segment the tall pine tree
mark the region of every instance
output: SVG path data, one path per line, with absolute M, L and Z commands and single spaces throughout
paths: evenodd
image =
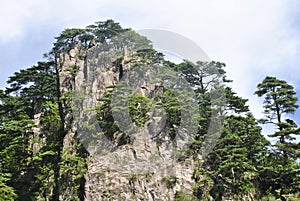
M 268 158 L 265 159 L 265 168 L 263 168 L 261 176 L 263 185 L 262 190 L 268 191 L 284 200 L 286 194 L 299 192 L 300 188 L 299 175 L 300 177 L 300 167 L 295 160 L 299 154 L 299 149 L 297 149 L 297 144 L 292 141 L 296 140 L 295 135 L 300 135 L 300 129 L 293 120 L 289 118 L 289 115 L 293 115 L 298 107 L 296 93 L 293 86 L 284 81 L 274 77 L 267 76 L 257 87 L 255 94 L 260 97 L 264 97 L 264 108 L 265 118 L 259 121 L 262 123 L 275 125 L 276 129 L 273 134 L 268 135 L 278 140 L 274 146 L 275 148 Z

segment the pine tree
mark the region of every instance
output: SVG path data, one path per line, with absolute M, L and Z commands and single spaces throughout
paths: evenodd
M 130 136 L 122 132 L 113 118 L 112 112 L 116 110 L 128 109 L 131 120 L 139 127 L 143 127 L 149 120 L 149 112 L 154 105 L 164 108 L 166 119 L 165 124 L 169 130 L 165 129 L 163 135 L 153 138 L 160 143 L 167 137 L 173 141 L 175 131 L 181 124 L 183 114 L 191 114 L 187 119 L 197 120 L 198 130 L 193 134 L 194 140 L 187 151 L 179 160 L 187 156 L 194 156 L 194 162 L 200 164 L 194 168 L 194 195 L 187 195 L 182 191 L 177 191 L 174 200 L 222 200 L 226 199 L 241 200 L 280 199 L 285 200 L 287 196 L 298 196 L 300 191 L 300 167 L 296 160 L 300 157 L 299 144 L 294 143 L 294 137 L 300 133 L 300 129 L 291 116 L 298 108 L 296 94 L 292 85 L 273 77 L 267 77 L 259 85 L 255 94 L 265 98 L 264 103 L 265 119 L 261 120 L 262 123 L 275 125 L 276 129 L 270 136 L 279 140 L 273 148 L 261 133 L 261 130 L 246 104 L 247 100 L 240 97 L 225 83 L 232 82 L 226 78 L 225 64 L 218 62 L 196 62 L 184 61 L 178 64 L 165 60 L 163 54 L 154 50 L 149 40 L 130 29 L 125 29 L 111 19 L 82 28 L 65 29 L 56 39 L 47 61 L 39 62 L 33 66 L 15 73 L 8 81 L 9 86 L 4 91 L 0 89 L 0 200 L 76 200 L 84 200 L 84 175 L 87 170 L 87 152 L 77 138 L 77 133 L 69 136 L 70 127 L 64 126 L 64 112 L 71 114 L 71 108 L 63 108 L 62 100 L 71 105 L 73 90 L 61 95 L 58 91 L 59 65 L 54 58 L 61 54 L 70 55 L 71 49 L 78 45 L 80 51 L 76 57 L 83 59 L 89 49 L 98 44 L 100 51 L 117 57 L 112 64 L 119 73 L 120 80 L 127 74 L 126 64 L 132 68 L 139 67 L 159 66 L 163 69 L 171 68 L 175 73 L 171 75 L 166 73 L 168 87 L 155 85 L 155 90 L 148 98 L 135 92 L 129 96 L 128 107 L 112 107 L 113 88 L 117 87 L 121 90 L 128 91 L 128 86 L 110 86 L 102 98 L 100 106 L 96 107 L 98 120 L 103 132 L 86 140 L 92 141 L 100 136 L 105 137 L 110 141 L 105 145 L 113 150 L 112 141 L 119 147 L 133 140 Z M 206 139 L 215 115 L 224 124 L 223 128 L 213 130 L 212 134 L 220 137 L 213 150 L 201 160 L 198 156 L 204 153 L 201 148 L 209 143 Z M 178 83 L 172 83 L 173 78 L 188 81 L 193 92 L 193 99 L 198 104 L 198 108 L 185 107 L 182 103 L 186 94 L 176 88 Z M 77 65 L 65 69 L 74 78 L 78 70 Z M 87 132 L 93 127 L 87 124 L 79 128 Z M 69 144 L 63 143 L 67 135 Z M 125 101 L 122 96 L 119 101 Z M 68 126 L 72 124 L 71 119 Z
M 260 97 L 264 96 L 264 107 L 265 119 L 261 120 L 262 123 L 267 124 L 275 124 L 278 130 L 274 134 L 268 135 L 271 137 L 275 137 L 279 140 L 276 146 L 278 149 L 284 156 L 286 158 L 290 156 L 296 157 L 298 151 L 294 149 L 292 142 L 296 138 L 292 135 L 300 134 L 300 129 L 292 119 L 286 118 L 287 114 L 294 114 L 294 113 L 298 107 L 296 93 L 293 86 L 288 84 L 284 80 L 280 80 L 274 77 L 267 77 L 261 82 L 263 83 L 258 84 L 258 90 L 254 93 Z
M 27 105 L 20 99 L 22 98 L 6 95 L 1 89 L 0 92 L 0 161 L 0 174 L 2 178 L 5 178 L 0 182 L 5 182 L 4 186 L 9 192 L 13 192 L 8 188 L 13 188 L 18 195 L 21 196 L 26 197 L 30 183 L 32 178 L 29 173 L 28 168 L 28 160 L 31 154 L 31 151 L 28 145 L 29 143 L 29 139 L 32 134 L 33 122 L 25 111 Z
M 10 186 L 9 187 L 6 183 L 8 179 L 7 177 L 8 175 L 4 176 L 6 175 L 0 174 L 0 200 L 11 201 L 12 201 L 16 200 L 18 196 L 17 195 L 15 192 L 14 188 Z
M 206 194 L 210 194 L 215 200 L 222 200 L 224 197 L 229 198 L 233 198 L 239 200 L 253 200 L 256 195 L 257 187 L 255 184 L 258 178 L 258 172 L 256 168 L 266 153 L 266 147 L 268 143 L 264 137 L 260 133 L 261 129 L 255 122 L 254 118 L 249 112 L 245 117 L 233 115 L 227 116 L 225 125 L 219 140 L 213 151 L 207 157 L 204 163 L 200 169 L 194 173 L 194 175 L 198 189 L 197 193 L 199 198 L 203 197 L 206 190 Z
M 274 146 L 275 148 L 264 161 L 265 165 L 262 169 L 261 176 L 263 185 L 261 189 L 265 192 L 268 191 L 285 201 L 285 199 L 283 195 L 289 193 L 294 193 L 299 192 L 300 188 L 299 178 L 300 172 L 300 166 L 295 161 L 299 155 L 299 149 L 297 149 L 297 144 L 292 142 L 295 140 L 295 135 L 300 135 L 300 129 L 292 119 L 288 118 L 288 115 L 294 113 L 298 107 L 296 93 L 293 86 L 288 84 L 286 81 L 278 79 L 275 77 L 271 77 L 268 76 L 257 86 L 258 90 L 254 93 L 260 97 L 264 96 L 264 107 L 265 119 L 260 120 L 261 123 L 266 124 L 272 124 L 276 126 L 276 131 L 272 134 L 268 136 L 279 139 Z

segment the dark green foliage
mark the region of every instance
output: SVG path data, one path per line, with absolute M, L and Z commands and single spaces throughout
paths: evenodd
M 113 91 L 111 88 L 116 88 L 114 86 L 107 90 L 103 98 L 99 99 L 101 102 L 100 106 L 95 109 L 99 112 L 97 114 L 100 127 L 104 131 L 104 135 L 109 139 L 113 141 L 115 138 L 115 133 L 117 136 L 120 131 L 118 126 L 114 120 L 112 112 L 124 112 L 128 111 L 132 121 L 136 126 L 140 127 L 144 127 L 145 123 L 149 120 L 150 114 L 148 114 L 149 110 L 155 106 L 155 105 L 161 107 L 165 110 L 167 117 L 167 126 L 169 126 L 169 135 L 174 136 L 175 132 L 174 127 L 180 125 L 180 118 L 181 108 L 179 102 L 174 94 L 172 94 L 170 90 L 165 90 L 158 92 L 151 98 L 136 94 L 129 95 L 128 100 L 128 105 L 125 106 L 121 103 L 118 103 L 118 105 L 112 107 L 111 102 Z M 124 101 L 125 98 L 121 99 L 116 100 L 120 102 Z M 126 88 L 121 87 L 122 90 L 125 90 Z
M 86 27 L 87 32 L 92 34 L 95 38 L 97 43 L 98 42 L 102 43 L 104 42 L 108 39 L 112 38 L 117 35 L 128 30 L 129 29 L 123 29 L 120 25 L 119 23 L 112 21 L 114 20 L 108 19 L 110 20 L 96 22 L 94 25 L 90 25 Z
M 132 120 L 136 125 L 140 127 L 144 126 L 145 122 L 150 119 L 148 114 L 147 116 L 147 112 L 150 110 L 151 106 L 151 99 L 148 98 L 140 95 L 133 95 L 130 97 L 129 104 L 129 113 Z
M 243 196 L 248 196 L 253 197 L 256 193 L 255 184 L 258 174 L 257 167 L 259 163 L 265 156 L 267 151 L 265 147 L 269 144 L 260 133 L 260 128 L 256 125 L 255 120 L 251 114 L 247 114 L 246 117 L 232 115 L 227 117 L 226 120 L 223 131 L 219 140 L 213 151 L 208 156 L 203 166 L 204 167 L 200 172 L 196 171 L 194 176 L 199 186 L 202 190 L 198 194 L 199 199 L 205 192 L 209 191 L 203 189 L 210 188 L 209 192 L 214 199 L 220 200 L 224 197 L 236 197 L 242 200 Z M 203 181 L 210 179 L 208 183 Z M 202 175 L 207 175 L 201 179 Z
M 6 95 L 1 89 L 0 94 L 0 112 L 1 116 L 0 123 L 0 175 L 9 175 L 5 184 L 14 188 L 16 193 L 21 194 L 26 193 L 27 188 L 30 183 L 28 176 L 28 168 L 27 164 L 28 158 L 32 153 L 29 144 L 29 139 L 32 134 L 33 121 L 30 118 L 24 111 L 25 111 L 26 106 L 20 97 L 15 97 Z M 25 189 L 23 185 L 26 185 Z
M 158 52 L 150 47 L 149 47 L 145 49 L 138 49 L 136 53 L 132 56 L 132 58 L 124 62 L 131 64 L 132 68 L 137 67 L 148 67 L 152 65 L 158 65 L 162 64 L 163 60 L 163 54 Z M 144 48 L 143 46 L 142 48 Z
M 56 37 L 56 41 L 50 54 L 49 61 L 38 62 L 36 65 L 16 73 L 8 79 L 9 86 L 5 92 L 1 90 L 0 99 L 0 152 L 1 196 L 1 200 L 12 200 L 18 198 L 18 200 L 57 200 L 60 195 L 70 187 L 72 187 L 75 194 L 64 196 L 66 199 L 75 200 L 84 200 L 84 195 L 83 191 L 84 181 L 83 176 L 86 170 L 86 155 L 85 151 L 80 144 L 75 139 L 70 150 L 63 146 L 63 141 L 64 137 L 68 131 L 64 129 L 64 121 L 60 105 L 58 105 L 58 100 L 70 101 L 68 93 L 63 97 L 59 97 L 57 78 L 59 70 L 55 61 L 55 56 L 62 52 L 69 52 L 76 44 L 81 43 L 82 47 L 87 49 L 100 42 L 108 42 L 107 40 L 127 30 L 111 20 L 103 22 L 97 22 L 94 26 L 90 26 L 85 29 L 67 29 L 62 32 L 60 36 Z M 142 37 L 137 37 L 132 30 L 127 38 L 143 41 Z M 70 66 L 68 70 L 74 77 L 77 72 L 78 66 Z M 38 115 L 38 124 L 34 124 L 34 118 Z M 2 192 L 8 196 L 4 198 Z M 63 178 L 69 178 L 68 182 Z M 2 175 L 6 175 L 4 180 Z
M 10 179 L 9 178 L 9 177 L 7 178 L 8 175 L 5 176 L 5 175 L 0 174 L 0 200 L 7 201 L 12 201 L 16 200 L 18 196 L 17 195 L 12 187 L 8 186 L 5 182 Z
M 268 120 L 273 120 L 277 118 L 277 119 L 280 117 L 276 116 L 272 116 L 272 114 L 276 115 L 286 113 L 291 113 L 293 114 L 298 107 L 299 106 L 295 103 L 297 102 L 297 98 L 295 95 L 294 87 L 291 85 L 287 84 L 287 82 L 283 80 L 280 80 L 274 77 L 270 77 L 268 76 L 261 82 L 263 83 L 258 84 L 258 90 L 254 93 L 256 94 L 260 97 L 265 96 L 264 104 L 265 112 L 267 116 Z
M 174 199 L 176 201 L 198 201 L 198 199 L 194 196 L 190 195 L 186 195 L 184 192 L 180 191 L 176 191 Z
M 71 50 L 75 45 L 80 43 L 85 50 L 93 46 L 94 46 L 98 43 L 105 43 L 109 39 L 111 39 L 116 36 L 124 33 L 130 29 L 124 29 L 117 23 L 110 19 L 104 22 L 100 21 L 95 23 L 95 24 L 87 26 L 85 29 L 77 28 L 69 28 L 64 30 L 59 36 L 55 38 L 56 41 L 52 50 L 50 53 L 55 55 L 61 52 L 67 52 Z
M 26 137 L 25 141 L 21 142 L 22 146 L 18 145 L 19 148 L 24 148 L 18 152 L 20 153 L 24 153 L 26 158 L 22 160 L 20 158 L 17 166 L 15 167 L 25 166 L 23 172 L 19 174 L 19 178 L 13 186 L 16 188 L 19 195 L 19 200 L 27 200 L 32 198 L 51 197 L 52 193 L 51 190 L 55 186 L 54 179 L 54 168 L 57 158 L 59 150 L 59 145 L 58 138 L 61 120 L 58 114 L 56 74 L 55 66 L 53 61 L 49 61 L 47 62 L 38 62 L 38 64 L 27 69 L 16 73 L 9 78 L 8 82 L 10 85 L 5 92 L 8 94 L 15 94 L 11 98 L 19 100 L 22 105 L 19 111 L 23 111 L 27 117 L 30 123 L 25 122 L 20 131 L 21 136 Z M 35 115 L 40 115 L 40 119 L 38 125 L 33 122 Z M 33 128 L 39 131 L 38 137 L 33 131 Z M 23 115 L 22 121 L 27 120 Z M 7 108 L 8 104 L 6 102 L 5 107 Z M 13 109 L 12 111 L 17 111 L 19 110 Z M 29 134 L 25 135 L 26 131 Z M 13 157 L 17 159 L 19 157 Z M 20 119 L 18 122 L 21 123 Z
M 111 43 L 112 44 L 114 49 L 119 50 L 121 50 L 120 49 L 124 51 L 126 50 L 141 51 L 145 50 L 146 51 L 154 51 L 154 50 L 151 44 L 151 41 L 149 40 L 145 37 L 140 35 L 133 30 L 131 29 L 124 29 L 122 32 L 117 35 L 111 38 L 110 44 Z M 156 55 L 154 54 L 153 54 L 152 57 Z M 158 54 L 162 54 L 160 53 L 155 53 Z
M 187 61 L 177 64 L 165 60 L 163 54 L 154 50 L 149 40 L 130 29 L 125 29 L 111 19 L 82 28 L 65 29 L 56 39 L 47 61 L 39 62 L 35 65 L 16 73 L 8 79 L 8 86 L 5 91 L 0 90 L 0 200 L 85 200 L 85 181 L 84 176 L 87 171 L 87 160 L 88 154 L 77 138 L 78 133 L 71 133 L 72 118 L 67 123 L 64 116 L 72 114 L 71 104 L 74 91 L 70 90 L 63 94 L 59 93 L 59 73 L 62 64 L 57 64 L 55 58 L 63 53 L 70 56 L 70 50 L 76 46 L 81 49 L 76 57 L 84 59 L 88 50 L 98 45 L 103 58 L 113 55 L 115 59 L 111 64 L 119 74 L 121 81 L 129 71 L 123 67 L 127 65 L 135 69 L 141 68 L 144 73 L 154 65 L 163 69 L 172 68 L 174 74 L 163 71 L 162 76 L 167 79 L 166 83 L 155 83 L 155 90 L 146 96 L 135 91 L 128 95 L 130 87 L 122 82 L 113 86 L 108 86 L 96 109 L 98 122 L 103 132 L 92 134 L 104 136 L 109 142 L 107 146 L 113 145 L 120 146 L 131 143 L 134 139 L 121 131 L 113 116 L 113 112 L 128 111 L 131 120 L 125 119 L 123 123 L 132 122 L 138 129 L 147 126 L 155 112 L 163 111 L 166 118 L 165 128 L 158 132 L 165 133 L 161 138 L 157 135 L 152 138 L 161 144 L 166 136 L 173 140 L 185 114 L 190 114 L 186 130 L 196 118 L 198 129 L 192 134 L 193 140 L 184 156 L 192 156 L 196 164 L 193 175 L 194 182 L 193 195 L 182 191 L 177 191 L 173 200 L 180 201 L 213 200 L 266 200 L 299 197 L 300 185 L 299 144 L 294 142 L 294 137 L 300 133 L 300 129 L 291 116 L 298 108 L 296 94 L 292 85 L 273 77 L 266 77 L 259 85 L 255 94 L 264 98 L 264 108 L 265 118 L 259 122 L 273 124 L 277 128 L 270 136 L 279 140 L 273 147 L 265 138 L 246 104 L 247 100 L 240 97 L 226 84 L 232 80 L 226 79 L 225 64 L 218 62 L 193 62 Z M 202 161 L 195 157 L 204 153 L 201 148 L 210 143 L 204 139 L 209 134 L 220 138 L 210 153 Z M 178 176 L 162 177 L 162 182 L 170 191 L 180 182 Z M 79 69 L 77 64 L 65 69 L 71 77 L 72 83 Z M 177 85 L 184 84 L 183 80 L 187 81 L 193 92 L 187 95 Z M 196 102 L 197 108 L 186 106 L 184 96 L 192 96 Z M 222 128 L 211 126 L 214 118 L 225 124 Z M 79 128 L 86 132 L 93 130 L 93 125 L 86 124 Z M 113 95 L 117 87 L 121 96 L 112 104 Z M 129 178 L 129 185 L 134 185 L 138 178 L 134 175 Z M 67 144 L 64 140 L 66 136 L 70 138 Z M 171 80 L 178 79 L 178 83 Z M 120 104 L 128 101 L 126 105 Z
M 174 130 L 174 126 L 180 126 L 182 107 L 181 109 L 179 97 L 176 97 L 174 93 L 172 93 L 172 90 L 168 89 L 164 89 L 164 92 L 160 94 L 159 93 L 157 94 L 156 95 L 154 99 L 158 102 L 157 104 L 163 107 L 165 110 L 167 114 L 167 120 L 171 127 L 171 129 L 173 128 Z
M 263 160 L 265 166 L 261 169 L 261 188 L 264 194 L 265 192 L 271 193 L 277 197 L 283 199 L 284 194 L 297 193 L 300 191 L 300 183 L 299 179 L 300 173 L 300 165 L 296 161 L 299 156 L 299 149 L 297 144 L 293 142 L 295 139 L 295 135 L 300 135 L 300 129 L 292 119 L 286 118 L 287 114 L 294 114 L 294 113 L 298 107 L 296 93 L 293 86 L 288 84 L 285 80 L 280 80 L 275 77 L 271 77 L 267 76 L 257 87 L 256 95 L 264 97 L 265 119 L 260 120 L 261 123 L 268 124 L 272 124 L 276 126 L 274 133 L 269 135 L 271 137 L 277 138 L 277 141 L 268 157 Z
M 55 37 L 56 41 L 54 44 L 53 53 L 57 53 L 61 51 L 68 51 L 72 49 L 76 43 L 80 42 L 80 40 L 83 40 L 86 44 L 88 39 L 90 40 L 93 39 L 86 36 L 84 35 L 85 31 L 82 29 L 73 28 L 71 29 L 66 29 L 57 37 Z
M 25 70 L 21 70 L 20 72 L 16 72 L 13 76 L 11 76 L 7 82 L 10 86 L 6 90 L 7 94 L 11 93 L 19 96 L 23 103 L 25 107 L 24 109 L 29 116 L 33 119 L 33 115 L 41 112 L 43 103 L 45 101 L 52 101 L 57 98 L 56 87 L 57 87 L 56 82 L 56 72 L 54 62 L 50 61 L 51 62 L 38 62 L 38 64 L 29 68 Z
M 299 164 L 292 159 L 287 159 L 282 156 L 277 154 L 272 153 L 267 156 L 264 159 L 258 167 L 259 173 L 259 181 L 257 184 L 259 188 L 263 195 L 272 195 L 277 198 L 281 198 L 286 195 L 291 195 L 292 197 L 300 192 L 299 186 L 300 180 L 299 181 L 300 172 L 300 168 Z
M 199 61 L 195 64 L 189 61 L 185 61 L 177 65 L 173 66 L 174 70 L 178 71 L 180 76 L 181 76 L 191 84 L 199 94 L 200 95 L 204 94 L 212 89 L 219 84 L 220 84 L 224 81 L 228 81 L 225 78 L 225 69 L 224 71 L 225 64 L 223 63 L 217 62 L 211 61 L 213 62 L 201 62 Z
M 103 97 L 104 98 L 99 99 L 101 102 L 100 106 L 96 108 L 97 112 L 97 118 L 100 126 L 104 133 L 107 138 L 108 139 L 112 141 L 114 140 L 114 134 L 120 131 L 118 126 L 114 120 L 112 113 L 111 102 L 113 90 L 110 89 L 106 91 Z M 114 88 L 114 86 L 113 86 L 109 88 Z
M 248 104 L 247 106 L 246 103 L 248 100 L 237 96 L 235 92 L 234 93 L 230 87 L 226 87 L 225 89 L 226 97 L 226 102 L 227 100 L 226 106 L 227 106 L 226 110 L 229 112 L 240 113 L 244 112 L 248 112 L 249 110 Z
M 264 111 L 266 118 L 259 121 L 265 124 L 273 124 L 277 126 L 277 130 L 272 134 L 268 136 L 273 137 L 277 137 L 279 141 L 276 146 L 281 153 L 282 153 L 287 159 L 288 155 L 293 156 L 297 159 L 298 152 L 293 146 L 292 141 L 296 139 L 293 135 L 300 135 L 300 129 L 293 120 L 288 118 L 284 119 L 284 115 L 289 114 L 294 114 L 294 113 L 298 107 L 296 94 L 294 90 L 294 87 L 288 84 L 284 80 L 280 80 L 274 77 L 266 77 L 258 86 L 258 90 L 255 92 L 259 97 L 264 96 Z
M 178 180 L 179 179 L 175 176 L 171 176 L 167 177 L 163 177 L 162 180 L 162 181 L 167 188 L 170 189 L 174 188 Z

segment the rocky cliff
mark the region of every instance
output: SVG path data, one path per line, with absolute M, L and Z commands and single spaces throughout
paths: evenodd
M 125 29 L 112 20 L 102 21 L 97 22 L 84 28 L 65 29 L 56 39 L 52 49 L 45 57 L 46 61 L 40 61 L 35 65 L 17 72 L 9 78 L 7 90 L 0 90 L 0 200 L 14 200 L 21 201 L 36 200 L 40 201 L 125 200 L 251 200 L 296 200 L 299 196 L 299 165 L 296 160 L 297 144 L 291 142 L 292 149 L 285 154 L 277 150 L 284 145 L 270 148 L 270 143 L 265 139 L 257 122 L 249 110 L 246 99 L 239 97 L 227 84 L 232 81 L 226 78 L 225 63 L 193 60 L 194 56 L 201 54 L 202 50 L 186 38 L 163 31 L 152 31 L 149 37 L 160 38 L 155 44 L 164 44 L 157 49 L 171 52 L 189 59 L 177 64 L 167 60 L 164 55 L 153 49 L 150 41 L 130 29 Z M 286 100 L 292 104 L 291 112 L 297 109 L 295 92 L 292 85 L 276 78 L 267 76 L 258 86 L 256 94 L 269 100 L 270 96 L 267 92 L 274 82 L 279 83 L 279 96 L 282 88 L 290 95 Z M 292 119 L 285 119 L 282 132 L 296 133 L 300 130 Z M 272 108 L 273 104 L 268 102 L 265 107 Z
M 120 131 L 113 133 L 112 137 L 105 136 L 105 132 L 97 122 L 97 113 L 95 109 L 101 105 L 100 99 L 115 85 L 121 81 L 136 63 L 138 48 L 134 41 L 127 41 L 127 44 L 117 44 L 113 41 L 109 44 L 96 44 L 86 49 L 82 48 L 82 44 L 78 43 L 68 51 L 57 55 L 56 60 L 58 71 L 60 102 L 60 113 L 64 123 L 64 134 L 62 155 L 76 155 L 78 144 L 83 144 L 89 154 L 84 173 L 84 181 L 81 187 L 77 185 L 72 185 L 76 179 L 66 172 L 60 170 L 61 178 L 66 179 L 61 186 L 62 192 L 59 200 L 72 200 L 72 196 L 80 188 L 84 188 L 84 200 L 90 201 L 101 200 L 173 200 L 177 191 L 183 191 L 188 194 L 192 193 L 193 180 L 192 179 L 194 160 L 187 158 L 175 162 L 165 159 L 167 147 L 172 141 L 166 131 L 162 131 L 164 142 L 160 143 L 155 139 L 149 137 L 150 127 L 144 126 L 137 137 L 137 133 L 131 133 L 130 140 L 121 144 L 116 142 L 123 136 Z M 138 86 L 136 92 L 142 96 L 149 97 L 157 88 L 157 84 L 142 83 Z M 98 133 L 103 134 L 95 137 Z M 75 165 L 70 162 L 69 166 Z M 84 128 L 91 126 L 88 130 Z M 77 163 L 75 167 L 80 168 Z

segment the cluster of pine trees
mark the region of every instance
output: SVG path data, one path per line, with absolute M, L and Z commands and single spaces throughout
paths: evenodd
M 201 62 L 194 63 L 187 61 L 177 64 L 168 61 L 159 53 L 152 49 L 145 51 L 141 51 L 136 54 L 136 58 L 131 60 L 132 66 L 137 65 L 147 61 L 171 68 L 191 84 L 197 96 L 199 109 L 198 130 L 190 147 L 189 154 L 199 154 L 204 143 L 204 136 L 208 132 L 211 116 L 216 108 L 212 107 L 212 91 L 207 87 L 213 83 L 206 83 L 205 79 L 212 76 L 211 67 L 218 70 L 218 78 L 223 80 L 226 85 L 213 85 L 216 90 L 223 89 L 226 97 L 222 112 L 225 116 L 224 125 L 220 133 L 220 137 L 215 147 L 194 170 L 193 178 L 195 182 L 192 196 L 180 191 L 176 192 L 175 200 L 223 200 L 227 199 L 238 200 L 299 200 L 300 194 L 300 144 L 295 137 L 300 134 L 300 128 L 293 119 L 293 115 L 298 107 L 296 94 L 293 86 L 278 78 L 268 76 L 257 85 L 257 89 L 254 93 L 265 101 L 262 110 L 265 115 L 264 119 L 256 120 L 250 111 L 247 104 L 247 100 L 240 97 L 226 84 L 232 81 L 226 78 L 225 64 L 218 62 L 205 63 Z M 0 92 L 0 200 L 59 200 L 60 192 L 64 190 L 62 171 L 72 178 L 72 188 L 76 189 L 78 193 L 71 196 L 70 200 L 84 200 L 84 175 L 87 170 L 87 161 L 88 155 L 79 141 L 77 154 L 63 157 L 63 139 L 66 134 L 64 128 L 64 120 L 61 113 L 61 98 L 59 92 L 58 75 L 59 69 L 55 59 L 58 54 L 69 51 L 79 42 L 87 50 L 92 46 L 99 43 L 104 43 L 118 34 L 125 33 L 132 30 L 123 28 L 117 23 L 111 20 L 98 22 L 83 29 L 66 29 L 58 36 L 51 51 L 47 54 L 46 59 L 29 68 L 17 72 L 8 79 L 8 87 Z M 159 98 L 167 112 L 168 122 L 171 130 L 180 124 L 180 108 L 176 99 L 167 89 Z M 118 130 L 111 115 L 110 100 L 108 93 L 105 101 L 98 109 L 99 123 L 104 129 L 107 134 L 112 136 Z M 143 125 L 147 119 L 146 113 L 149 109 L 147 103 L 152 101 L 138 95 L 131 98 L 131 115 L 137 125 Z M 262 134 L 261 124 L 272 124 L 274 128 L 273 132 L 268 135 L 277 141 L 272 145 Z M 132 34 L 140 43 L 150 43 L 146 40 L 139 40 L 138 34 Z M 76 166 L 65 165 L 70 163 Z M 142 102 L 146 104 L 136 104 Z

